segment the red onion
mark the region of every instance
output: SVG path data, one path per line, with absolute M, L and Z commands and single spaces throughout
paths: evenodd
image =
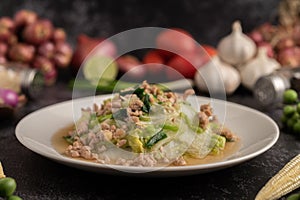
M 35 51 L 35 50 L 34 46 L 23 43 L 18 43 L 14 45 L 9 49 L 9 50 L 8 54 L 10 59 L 14 61 L 19 62 L 28 63 L 32 61 L 34 57 Z
M 18 37 L 14 34 L 10 34 L 8 38 L 7 39 L 7 43 L 8 45 L 12 45 L 17 44 L 18 40 Z
M 46 42 L 42 44 L 38 47 L 38 53 L 43 56 L 47 58 L 52 58 L 54 56 L 55 50 L 55 45 L 51 42 L 47 41 L 49 42 Z
M 258 44 L 264 41 L 263 35 L 257 30 L 254 30 L 248 34 L 249 37 L 257 44 Z
M 66 40 L 66 31 L 65 33 L 64 29 L 60 28 L 55 28 L 53 32 L 53 34 L 52 38 L 55 43 L 61 42 L 65 42 Z
M 56 51 L 54 56 L 53 59 L 57 67 L 63 68 L 68 67 L 71 61 L 73 53 L 73 51 L 71 47 L 68 43 L 64 42 L 59 42 L 61 43 L 57 43 L 55 47 Z
M 4 64 L 8 61 L 7 60 L 5 56 L 0 56 L 0 64 Z
M 0 26 L 3 27 L 10 29 L 8 30 L 12 32 L 13 32 L 15 27 L 14 21 L 10 18 L 8 17 L 2 17 L 0 20 Z
M 278 52 L 277 59 L 280 64 L 284 66 L 291 67 L 298 67 L 300 63 L 300 47 L 288 47 L 290 48 L 286 48 Z
M 0 27 L 0 40 L 6 41 L 9 37 L 10 33 L 11 34 L 8 28 L 4 27 Z
M 274 52 L 273 48 L 271 44 L 267 42 L 261 42 L 256 45 L 259 47 L 265 47 L 267 51 L 267 55 L 271 58 L 274 58 Z
M 33 67 L 40 70 L 44 76 L 45 84 L 45 85 L 49 86 L 54 84 L 56 80 L 57 76 L 57 71 L 55 67 L 54 63 L 47 58 L 42 56 L 38 56 L 34 59 L 33 63 Z
M 262 34 L 264 41 L 270 41 L 273 37 L 275 33 L 276 35 L 277 27 L 267 22 L 268 23 L 265 23 L 261 25 L 256 29 Z
M 51 71 L 47 71 L 44 75 L 44 77 L 45 85 L 49 86 L 54 84 L 57 78 L 57 72 L 56 68 L 52 68 L 54 69 L 51 69 Z
M 6 104 L 13 107 L 16 107 L 18 103 L 18 95 L 17 93 L 13 91 L 8 89 L 4 89 L 0 88 L 0 97 L 4 102 Z
M 288 37 L 284 38 L 281 39 L 281 41 L 280 39 L 276 45 L 276 49 L 280 51 L 281 50 L 285 49 L 286 48 L 290 48 L 295 46 L 296 45 L 293 39 Z
M 300 24 L 296 24 L 294 28 L 293 27 L 292 37 L 294 41 L 297 45 L 300 45 Z
M 6 41 L 9 36 L 13 31 L 14 27 L 14 22 L 8 17 L 4 17 L 0 18 L 0 39 L 4 41 Z
M 53 34 L 53 26 L 52 22 L 46 19 L 42 19 L 25 27 L 22 33 L 23 39 L 27 42 L 31 44 L 38 45 L 43 44 L 41 43 L 45 42 L 51 38 Z
M 17 14 L 14 15 L 14 19 L 16 26 L 21 27 L 19 26 L 24 26 L 35 22 L 36 21 L 38 17 L 36 13 L 32 11 L 26 10 L 21 10 L 15 13 Z
M 5 56 L 7 52 L 8 48 L 8 45 L 6 43 L 2 42 L 0 42 L 0 56 Z

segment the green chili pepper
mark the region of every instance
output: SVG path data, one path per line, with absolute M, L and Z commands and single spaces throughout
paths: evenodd
M 0 181 L 0 197 L 8 197 L 12 195 L 15 191 L 16 187 L 16 182 L 13 178 L 9 177 L 4 177 L 6 178 L 1 178 Z
M 10 196 L 9 196 L 7 200 L 21 200 L 23 199 L 18 196 L 14 195 Z

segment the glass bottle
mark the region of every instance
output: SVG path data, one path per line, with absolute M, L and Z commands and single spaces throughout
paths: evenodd
M 0 64 L 0 88 L 10 89 L 18 93 L 22 93 L 24 94 L 29 98 L 33 98 L 33 99 L 37 97 L 41 94 L 42 89 L 44 86 L 44 78 L 42 74 L 37 70 L 21 64 L 15 63 L 7 63 L 5 64 Z

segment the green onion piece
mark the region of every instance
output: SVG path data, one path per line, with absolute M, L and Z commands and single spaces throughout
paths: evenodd
M 155 134 L 155 135 L 150 138 L 146 144 L 146 147 L 149 148 L 150 148 L 159 141 L 166 138 L 167 137 L 166 133 L 162 132 L 164 131 L 159 131 L 159 132 Z
M 151 105 L 150 98 L 149 94 L 148 94 L 143 91 L 146 91 L 142 88 L 139 88 L 139 87 L 132 93 L 135 94 L 136 94 L 143 103 L 144 104 L 142 108 L 142 111 L 149 114 Z
M 184 120 L 190 129 L 197 133 L 203 133 L 204 130 L 200 127 L 198 126 L 194 126 L 191 122 L 189 118 L 188 119 L 187 115 L 181 112 L 180 115 Z
M 152 119 L 147 115 L 142 115 L 138 118 L 142 121 L 148 122 Z
M 176 125 L 168 124 L 164 124 L 163 129 L 165 130 L 169 130 L 175 132 L 177 132 L 179 129 L 180 128 Z
M 112 117 L 112 114 L 106 114 L 108 115 L 104 115 L 98 116 L 98 122 L 100 123 L 108 119 L 112 119 L 113 115 Z
M 133 93 L 134 94 L 135 94 L 142 100 L 143 99 L 145 94 L 144 93 L 144 89 L 139 87 L 138 88 L 137 87 Z
M 147 94 L 146 93 L 143 99 L 143 102 L 144 104 L 142 108 L 142 111 L 146 113 L 149 113 L 150 111 L 151 104 L 150 100 L 150 96 Z
M 63 136 L 63 137 L 67 143 L 72 144 L 74 143 L 74 138 L 71 136 Z

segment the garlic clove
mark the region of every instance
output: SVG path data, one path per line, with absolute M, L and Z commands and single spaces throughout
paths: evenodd
M 233 66 L 227 65 L 222 65 L 221 69 L 224 80 L 224 82 L 226 94 L 230 95 L 231 94 L 237 89 L 241 82 L 241 78 L 239 73 L 237 69 L 236 70 Z
M 218 54 L 222 60 L 229 64 L 236 66 L 244 63 L 249 60 L 255 55 L 256 51 L 256 46 L 253 40 L 243 33 L 240 21 L 235 21 L 232 25 L 232 32 L 228 35 L 221 39 L 217 47 L 218 53 Z
M 264 47 L 259 47 L 258 49 L 258 53 L 256 57 L 248 62 L 244 65 L 239 68 L 243 85 L 247 88 L 251 90 L 252 90 L 257 80 L 261 77 L 269 74 L 273 72 L 277 69 L 280 68 L 280 64 L 274 59 L 268 57 L 267 53 L 267 49 Z
M 200 68 L 197 71 L 194 78 L 196 87 L 201 91 L 208 92 L 209 88 L 215 85 L 214 83 L 217 81 L 218 81 L 217 75 L 215 74 L 220 73 L 220 72 L 217 66 L 219 60 L 217 56 L 214 56 L 210 61 L 205 64 Z M 215 89 L 213 90 L 219 90 L 217 89 L 219 88 Z
M 198 88 L 201 91 L 213 93 L 219 93 L 225 90 L 226 94 L 231 94 L 237 89 L 241 82 L 241 80 L 239 72 L 232 66 L 221 61 L 219 57 L 218 56 L 214 56 L 211 60 L 200 68 L 198 70 L 195 75 L 195 84 Z

